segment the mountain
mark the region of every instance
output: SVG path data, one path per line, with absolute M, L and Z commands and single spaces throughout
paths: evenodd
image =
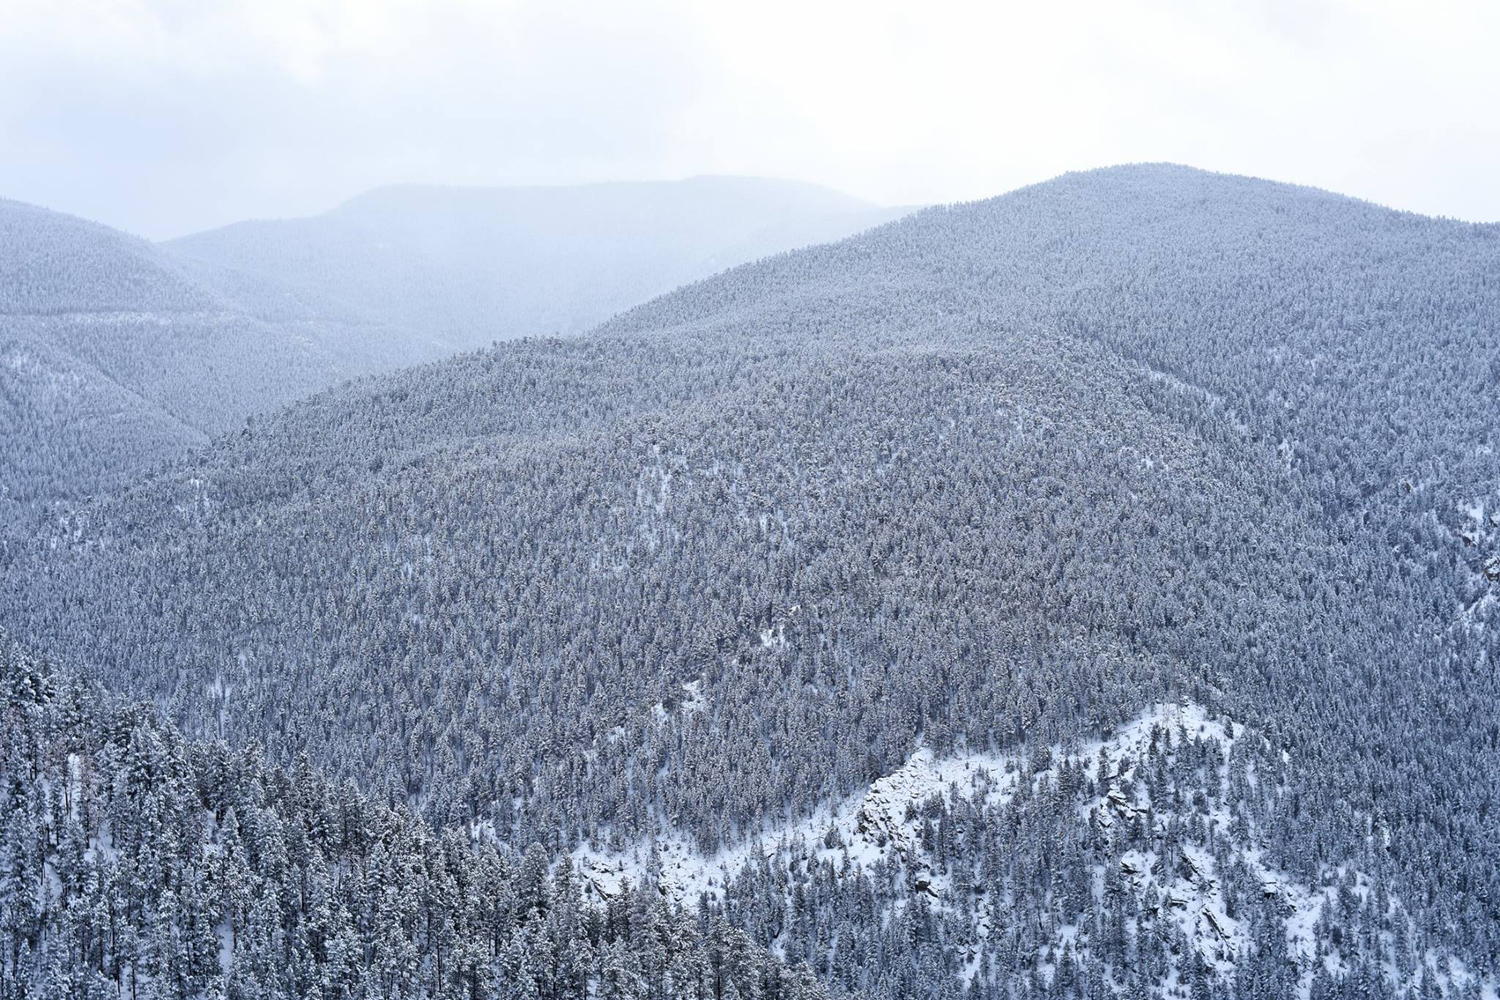
M 252 412 L 275 408 L 379 363 L 354 351 L 347 355 L 330 328 L 291 322 L 265 322 L 250 316 L 193 277 L 183 266 L 149 243 L 96 224 L 16 202 L 0 201 L 0 433 L 8 445 L 0 456 L 0 497 L 12 502 L 81 496 L 119 485 L 240 423 Z
M 147 709 L 121 703 L 16 646 L 0 631 L 0 686 L 7 710 L 0 718 L 0 859 L 4 865 L 1 981 L 8 996 L 75 998 L 198 996 L 493 996 L 505 984 L 527 981 L 536 996 L 636 996 L 639 989 L 700 1000 L 725 994 L 759 995 L 767 983 L 785 1000 L 830 1000 L 808 969 L 780 961 L 720 919 L 707 926 L 657 894 L 621 884 L 607 905 L 584 899 L 568 859 L 551 859 L 539 844 L 516 854 L 454 831 L 434 832 L 404 811 L 384 807 L 302 765 L 287 771 L 267 765 L 255 751 L 190 741 Z
M 354 199 L 321 216 L 293 220 L 246 222 L 168 242 L 163 247 L 186 263 L 205 267 L 204 276 L 233 297 L 238 276 L 250 275 L 292 290 L 299 302 L 338 316 L 359 316 L 395 325 L 402 335 L 431 343 L 426 359 L 522 336 L 579 333 L 621 310 L 734 265 L 794 248 L 837 239 L 901 216 L 908 210 L 881 208 L 818 186 L 757 178 L 699 177 L 677 182 L 608 183 L 568 187 L 456 188 L 411 186 L 380 189 Z M 245 306 L 274 316 L 284 303 L 239 295 Z
M 856 231 L 900 214 L 811 186 L 733 178 L 705 178 L 677 183 L 506 190 L 388 189 L 361 197 L 323 217 L 279 223 L 246 223 L 158 247 L 102 226 L 15 202 L 0 201 L 0 432 L 11 445 L 0 458 L 0 525 L 15 518 L 14 503 L 83 497 L 121 485 L 246 420 L 348 378 L 435 359 L 498 339 L 593 324 L 617 310 L 739 262 Z
M 575 339 L 530 339 L 328 390 L 216 443 L 195 463 L 54 515 L 0 552 L 0 610 L 19 636 L 115 691 L 151 698 L 190 736 L 258 746 L 281 767 L 305 753 L 317 768 L 433 825 L 513 846 L 539 841 L 575 858 L 596 897 L 630 875 L 844 989 L 875 997 L 1171 996 L 1490 995 L 1500 966 L 1500 735 L 1496 629 L 1500 606 L 1500 476 L 1492 391 L 1500 375 L 1500 228 L 1421 218 L 1317 191 L 1165 165 L 1078 173 L 985 202 L 929 210 L 840 242 L 764 259 L 648 302 Z

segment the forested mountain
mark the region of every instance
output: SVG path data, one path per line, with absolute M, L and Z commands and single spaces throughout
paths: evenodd
M 288 326 L 260 323 L 233 309 L 152 245 L 105 227 L 16 202 L 0 201 L 0 441 L 0 503 L 80 495 L 127 479 L 242 421 L 249 412 L 281 405 L 332 383 L 342 370 L 312 336 Z
M 321 216 L 291 220 L 246 222 L 168 242 L 163 247 L 186 262 L 204 264 L 204 277 L 251 309 L 275 317 L 285 304 L 239 293 L 237 282 L 246 275 L 292 289 L 299 303 L 342 317 L 359 316 L 394 325 L 402 338 L 430 340 L 443 350 L 411 355 L 410 361 L 425 360 L 522 336 L 578 333 L 625 309 L 684 284 L 756 258 L 843 237 L 904 215 L 908 210 L 881 208 L 815 185 L 757 178 L 701 177 L 680 181 L 507 188 L 395 187 L 368 192 Z
M 694 904 L 840 985 L 882 996 L 1093 996 L 1480 995 L 1500 969 L 1500 649 L 1500 483 L 1494 389 L 1500 376 L 1500 228 L 1421 218 L 1302 188 L 1153 165 L 1073 175 L 989 201 L 927 211 L 849 239 L 742 266 L 626 313 L 580 339 L 528 339 L 328 391 L 221 440 L 194 463 L 52 516 L 3 549 L 1 610 L 19 635 L 115 690 L 153 699 L 193 737 L 263 748 L 283 768 L 298 756 L 393 809 L 618 870 L 666 843 L 692 867 L 737 857 L 745 871 Z M 965 783 L 906 800 L 894 826 L 840 829 L 841 803 L 862 802 L 914 768 Z M 788 843 L 755 857 L 746 846 L 821 827 L 822 849 Z
M 0 200 L 0 440 L 0 528 L 14 517 L 14 503 L 84 496 L 118 486 L 266 410 L 274 409 L 347 378 L 425 361 L 527 333 L 577 330 L 680 284 L 759 256 L 842 236 L 899 215 L 820 188 L 749 179 L 703 178 L 677 183 L 499 190 L 391 189 L 368 194 L 323 217 L 282 223 L 247 223 L 157 247 L 100 225 L 18 203 Z
M 408 813 L 371 802 L 350 786 L 328 783 L 301 758 L 291 770 L 267 766 L 255 749 L 188 741 L 147 707 L 119 703 L 74 676 L 60 675 L 0 632 L 0 994 L 6 998 L 319 998 L 492 997 L 570 1000 L 653 997 L 829 1000 L 809 970 L 778 961 L 725 921 L 674 907 L 658 893 L 621 885 L 606 904 L 583 895 L 569 859 L 551 859 L 538 844 L 514 853 L 454 828 L 433 832 Z

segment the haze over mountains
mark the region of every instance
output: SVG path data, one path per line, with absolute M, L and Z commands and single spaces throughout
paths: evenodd
M 700 178 L 682 182 L 523 189 L 391 189 L 370 193 L 322 217 L 278 223 L 249 223 L 156 246 L 92 223 L 13 202 L 0 202 L 0 426 L 8 445 L 0 459 L 0 495 L 14 502 L 81 496 L 117 485 L 263 413 L 346 378 L 434 359 L 491 342 L 540 333 L 575 332 L 665 290 L 755 257 L 850 233 L 901 214 L 807 185 L 743 178 Z
M 495 995 L 523 980 L 543 995 L 584 996 L 553 959 L 588 937 L 642 982 L 611 996 L 793 996 L 800 963 L 828 989 L 876 997 L 1491 995 L 1500 961 L 1500 679 L 1500 480 L 1494 388 L 1500 380 L 1500 228 L 1422 218 L 1312 190 L 1164 165 L 1079 173 L 983 202 L 927 210 L 860 235 L 747 264 L 626 311 L 580 337 L 526 339 L 328 389 L 216 442 L 192 462 L 25 523 L 0 553 L 0 608 L 16 637 L 122 696 L 153 699 L 182 755 L 245 752 L 235 780 L 330 898 L 359 838 L 333 832 L 333 787 L 456 844 L 421 870 L 471 873 L 470 840 L 554 865 L 607 899 L 597 934 L 559 930 L 537 902 L 494 937 L 472 913 L 410 935 L 415 984 L 341 995 L 470 995 L 477 980 L 438 957 L 460 943 L 497 969 Z M 435 193 L 397 190 L 307 223 L 247 227 L 189 240 L 197 259 L 285 283 L 308 274 L 297 301 L 367 300 L 340 247 L 389 245 L 397 265 L 448 271 L 429 241 L 464 229 L 440 211 L 406 211 Z M 332 953 L 264 935 L 195 970 L 196 984 L 239 982 L 300 996 L 328 981 Z M 686 986 L 656 907 L 682 885 L 698 934 L 731 927 L 758 974 Z M 265 920 L 291 941 L 365 935 L 355 967 L 377 952 L 366 920 L 286 900 Z M 181 790 L 165 780 L 187 843 L 221 842 L 224 789 Z M 117 744 L 146 724 L 127 719 L 29 751 L 62 776 L 75 743 Z M 548 963 L 520 974 L 502 960 L 515 926 L 551 941 Z M 461 337 L 480 303 L 460 298 L 425 331 Z M 298 880 L 283 865 L 254 889 L 269 899 Z M 241 921 L 199 890 L 208 926 Z M 184 899 L 199 867 L 190 851 L 175 876 Z M 266 274 L 293 243 L 304 264 Z M 79 716 L 63 697 L 51 729 Z
M 323 215 L 304 219 L 243 223 L 167 242 L 166 248 L 183 259 L 227 269 L 229 275 L 207 271 L 204 276 L 233 296 L 235 276 L 246 275 L 295 289 L 303 302 L 399 329 L 403 338 L 431 340 L 428 358 L 524 336 L 578 333 L 631 306 L 736 264 L 799 247 L 836 239 L 904 215 L 909 210 L 881 208 L 815 185 L 752 178 L 700 177 L 677 182 L 610 183 L 570 187 L 494 188 L 392 187 L 364 194 Z M 249 309 L 267 308 L 251 299 Z
M 98 225 L 13 202 L 0 202 L 0 405 L 0 433 L 7 444 L 0 456 L 0 495 L 13 502 L 85 494 L 106 485 L 117 484 L 237 423 L 249 412 L 284 404 L 347 374 L 317 332 L 255 321 L 192 278 L 179 263 L 152 245 Z

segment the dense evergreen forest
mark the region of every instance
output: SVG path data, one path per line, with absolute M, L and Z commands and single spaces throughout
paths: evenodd
M 0 441 L 0 534 L 22 504 L 61 497 L 77 498 L 130 481 L 135 476 L 207 442 L 211 435 L 240 425 L 249 413 L 291 402 L 360 369 L 340 368 L 334 357 L 300 331 L 255 321 L 230 307 L 151 244 L 104 227 L 23 204 L 0 200 Z
M 736 932 L 779 962 L 806 963 L 827 987 L 877 997 L 1490 996 L 1500 967 L 1500 486 L 1495 397 L 1500 378 L 1500 228 L 1416 217 L 1307 189 L 1155 165 L 1073 175 L 989 201 L 925 211 L 852 238 L 743 266 L 633 309 L 578 339 L 531 338 L 336 388 L 242 427 L 183 462 L 97 500 L 28 508 L 0 552 L 0 613 L 18 637 L 105 690 L 152 701 L 188 745 L 262 754 L 264 774 L 309 774 L 426 837 L 510 861 L 533 844 L 595 898 L 663 897 L 701 942 Z M 901 775 L 900 809 L 875 808 Z M 11 781 L 29 796 L 59 785 Z
M 268 765 L 255 748 L 186 740 L 149 706 L 128 704 L 52 667 L 0 634 L 0 813 L 0 997 L 161 1000 L 169 998 L 515 998 L 565 1000 L 665 997 L 830 1000 L 809 971 L 776 960 L 722 920 L 668 906 L 657 891 L 623 887 L 606 902 L 586 903 L 569 861 L 550 857 L 538 844 L 516 853 L 454 828 L 435 832 L 405 811 L 372 803 L 349 785 L 328 783 L 303 759 L 288 770 Z

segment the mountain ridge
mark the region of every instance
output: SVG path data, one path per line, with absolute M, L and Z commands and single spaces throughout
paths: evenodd
M 361 194 L 318 216 L 243 223 L 171 240 L 161 245 L 188 263 L 251 273 L 275 280 L 358 315 L 373 314 L 461 350 L 516 336 L 582 332 L 622 309 L 681 284 L 770 253 L 842 237 L 902 214 L 904 209 L 883 209 L 823 187 L 796 182 L 732 177 L 711 177 L 669 182 L 616 182 L 574 186 L 494 187 L 390 186 Z
M 183 252 L 181 243 L 154 244 L 85 220 L 16 202 L 0 201 L 0 355 L 11 362 L 0 367 L 0 431 L 19 445 L 0 459 L 0 488 L 9 499 L 27 503 L 83 496 L 113 488 L 240 426 L 251 414 L 267 412 L 342 380 L 434 359 L 512 335 L 515 323 L 575 326 L 603 318 L 606 312 L 733 262 L 808 240 L 838 236 L 869 219 L 864 208 L 834 192 L 791 184 L 729 181 L 705 184 L 688 207 L 664 211 L 638 200 L 647 188 L 601 188 L 631 229 L 602 244 L 610 218 L 579 205 L 575 231 L 561 243 L 546 235 L 553 204 L 578 203 L 577 190 L 556 188 L 509 243 L 503 259 L 518 265 L 533 259 L 542 267 L 511 283 L 527 290 L 510 303 L 492 271 L 462 263 L 470 247 L 494 244 L 488 219 L 437 193 L 450 209 L 431 227 L 408 219 L 387 245 L 337 216 L 272 224 L 272 231 L 309 234 L 304 245 L 262 238 L 267 224 L 243 223 L 219 234 L 246 234 L 268 259 L 259 268 Z M 608 287 L 602 299 L 589 303 L 556 282 Z M 685 189 L 662 183 L 650 197 L 671 207 Z M 569 248 L 602 245 L 571 271 Z M 845 207 L 820 215 L 814 209 L 819 198 Z M 766 228 L 756 215 L 781 216 L 786 224 Z M 8 503 L 0 506 L 0 522 L 14 519 Z M 673 211 L 688 221 L 672 230 Z
M 62 515 L 0 553 L 0 605 L 26 636 L 116 688 L 163 704 L 187 733 L 262 743 L 271 760 L 309 759 L 435 825 L 615 854 L 672 835 L 709 858 L 905 772 L 914 755 L 988 754 L 1055 777 L 1002 804 L 952 794 L 900 806 L 906 830 L 961 886 L 944 911 L 907 868 L 884 859 L 858 871 L 802 857 L 749 865 L 723 895 L 724 918 L 840 986 L 935 998 L 968 987 L 994 996 L 1116 992 L 1257 997 L 1345 988 L 1407 996 L 1441 981 L 1422 971 L 1428 952 L 1474 962 L 1471 995 L 1496 970 L 1500 848 L 1489 833 L 1500 790 L 1494 558 L 1500 478 L 1487 385 L 1500 367 L 1500 245 L 1490 230 L 1410 217 L 1332 196 L 1189 171 L 1093 173 L 966 207 L 932 209 L 848 239 L 753 262 L 655 299 L 576 338 L 527 338 L 327 391 L 217 442 L 199 461 Z M 1074 793 L 1101 777 L 1076 757 L 1157 705 L 1189 702 L 1255 732 L 1216 786 L 1210 745 L 1157 756 L 1115 805 L 1077 811 Z M 1174 951 L 1180 907 L 1169 898 L 1195 865 L 1218 882 L 1223 904 Z M 1324 901 L 1289 923 L 1255 873 L 1274 870 Z M 1017 919 L 982 940 L 965 912 L 1004 900 Z M 1232 964 L 1199 944 L 1234 941 Z

